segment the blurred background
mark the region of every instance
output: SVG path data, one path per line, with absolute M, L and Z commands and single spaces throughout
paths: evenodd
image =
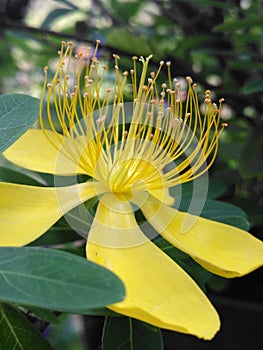
M 107 64 L 109 69 L 114 68 L 113 53 L 119 54 L 121 58 L 120 65 L 124 71 L 131 68 L 130 58 L 134 55 L 143 56 L 153 54 L 152 65 L 158 65 L 159 60 L 172 61 L 172 75 L 178 78 L 190 75 L 204 90 L 209 89 L 213 90 L 213 99 L 218 101 L 222 96 L 225 100 L 221 119 L 229 124 L 222 137 L 217 161 L 210 172 L 218 199 L 237 205 L 245 211 L 250 225 L 250 231 L 257 237 L 263 240 L 263 164 L 262 160 L 263 146 L 263 0 L 231 0 L 227 1 L 211 0 L 154 0 L 150 1 L 134 0 L 70 0 L 0 0 L 0 93 L 24 93 L 39 97 L 43 81 L 43 67 L 47 64 L 52 64 L 62 40 L 74 42 L 77 48 L 84 50 L 93 46 L 96 39 L 102 40 L 99 55 Z M 164 331 L 165 350 L 173 350 L 262 349 L 263 337 L 263 271 L 261 269 L 243 278 L 219 283 L 207 292 L 222 318 L 222 331 L 210 342 L 204 342 L 193 337 Z M 92 350 L 98 349 L 103 317 L 81 317 L 64 314 L 58 325 L 47 328 L 46 335 L 56 349 L 73 350 L 83 349 Z

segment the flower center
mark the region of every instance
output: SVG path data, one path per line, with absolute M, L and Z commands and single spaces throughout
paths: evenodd
M 197 92 L 197 85 L 193 83 L 191 78 L 187 76 L 188 91 L 181 92 L 180 85 L 171 75 L 170 62 L 166 62 L 167 74 L 167 82 L 157 86 L 157 80 L 164 65 L 162 60 L 156 72 L 148 72 L 150 56 L 146 59 L 140 58 L 143 66 L 140 78 L 137 77 L 137 57 L 133 57 L 133 69 L 130 70 L 130 74 L 126 71 L 121 74 L 118 65 L 119 56 L 115 55 L 115 77 L 110 89 L 105 74 L 107 67 L 101 64 L 96 56 L 99 43 L 98 41 L 92 57 L 86 57 L 81 53 L 74 55 L 72 43 L 67 44 L 63 42 L 56 71 L 51 83 L 47 83 L 49 68 L 45 67 L 45 82 L 42 93 L 40 109 L 40 124 L 43 131 L 54 147 L 85 173 L 108 188 L 115 193 L 128 193 L 141 190 L 160 190 L 190 181 L 203 174 L 212 165 L 217 153 L 219 138 L 225 125 L 220 129 L 220 112 L 223 99 L 219 100 L 219 107 L 211 101 L 210 90 L 205 91 L 204 112 L 201 116 Z M 45 122 L 52 131 L 55 137 L 51 139 L 45 129 Z M 47 100 L 46 115 L 44 116 L 43 102 L 46 95 L 47 86 Z M 127 103 L 124 96 L 128 93 L 132 94 Z M 133 88 L 127 92 L 127 86 Z

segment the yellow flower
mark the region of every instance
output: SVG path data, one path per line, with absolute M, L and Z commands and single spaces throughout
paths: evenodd
M 55 180 L 78 174 L 87 174 L 87 182 L 72 184 L 48 188 L 4 183 L 0 184 L 1 209 L 0 214 L 0 245 L 5 246 L 21 246 L 31 242 L 47 231 L 60 217 L 79 205 L 94 197 L 98 197 L 99 203 L 88 237 L 86 250 L 87 258 L 115 272 L 126 285 L 126 299 L 108 307 L 118 313 L 139 319 L 159 327 L 190 334 L 206 339 L 211 339 L 219 329 L 220 323 L 217 313 L 205 295 L 191 278 L 169 257 L 147 237 L 148 230 L 158 233 L 173 245 L 189 255 L 209 271 L 225 277 L 242 276 L 263 264 L 263 244 L 251 235 L 237 228 L 178 211 L 172 206 L 174 200 L 169 193 L 169 188 L 194 180 L 206 172 L 215 159 L 220 135 L 223 129 L 220 125 L 221 100 L 218 108 L 211 100 L 210 91 L 206 91 L 204 112 L 201 116 L 197 94 L 197 86 L 187 77 L 188 89 L 186 100 L 182 101 L 180 86 L 171 76 L 170 63 L 161 62 L 158 71 L 148 73 L 149 57 L 145 59 L 133 57 L 133 69 L 129 72 L 121 73 L 118 66 L 119 57 L 115 55 L 115 72 L 111 89 L 107 87 L 106 68 L 97 57 L 98 42 L 91 59 L 80 53 L 74 56 L 72 44 L 62 44 L 57 67 L 52 81 L 48 82 L 48 68 L 45 66 L 45 83 L 41 99 L 40 130 L 32 129 L 27 132 L 4 153 L 6 158 L 27 169 L 56 175 Z M 139 209 L 150 225 L 139 224 L 134 212 Z M 167 71 L 167 81 L 159 86 L 157 81 L 162 69 Z M 47 96 L 46 112 L 48 128 L 42 116 L 46 92 Z M 129 95 L 133 95 L 132 102 L 127 102 Z M 137 71 L 142 67 L 139 80 Z

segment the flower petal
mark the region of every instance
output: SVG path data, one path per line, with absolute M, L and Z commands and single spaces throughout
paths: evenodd
M 159 327 L 190 334 L 206 339 L 211 339 L 219 329 L 220 323 L 217 313 L 205 295 L 195 283 L 178 265 L 151 242 L 147 240 L 138 226 L 129 203 L 118 201 L 112 195 L 106 194 L 102 198 L 97 210 L 95 218 L 88 238 L 87 249 L 87 258 L 115 272 L 125 284 L 126 290 L 126 297 L 124 301 L 109 306 L 109 308 L 119 313 L 142 320 Z M 121 244 L 116 244 L 119 238 Z M 129 244 L 134 241 L 135 245 Z M 103 244 L 102 236 L 105 240 Z M 125 239 L 127 243 L 124 247 Z M 111 244 L 111 235 L 113 239 Z M 97 236 L 100 237 L 98 242 Z
M 173 205 L 174 203 L 174 197 L 170 195 L 169 190 L 168 188 L 163 188 L 165 189 L 151 190 L 149 189 L 150 194 L 164 203 L 168 205 Z
M 0 183 L 0 246 L 21 246 L 33 241 L 45 232 L 66 212 L 83 202 L 97 195 L 98 191 L 95 184 L 90 182 L 73 186 L 54 188 L 37 187 L 5 183 Z
M 208 270 L 225 277 L 234 277 L 246 274 L 263 265 L 263 243 L 248 233 L 240 229 L 221 223 L 199 217 L 186 213 L 180 212 L 162 203 L 152 196 L 147 199 L 141 208 L 144 215 L 149 222 L 165 239 L 178 248 L 190 255 L 199 263 Z
M 83 173 L 83 170 L 79 168 L 68 158 L 58 151 L 62 144 L 63 136 L 52 132 L 51 130 L 46 130 L 45 132 L 50 140 L 51 140 L 56 147 L 53 146 L 47 138 L 42 130 L 38 129 L 30 129 L 11 146 L 6 150 L 3 154 L 8 160 L 22 167 L 35 171 L 46 173 L 61 175 L 69 175 L 79 173 L 77 174 Z

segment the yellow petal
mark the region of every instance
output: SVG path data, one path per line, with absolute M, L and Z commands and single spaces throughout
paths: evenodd
M 69 175 L 79 173 L 77 174 L 84 173 L 82 169 L 78 168 L 76 164 L 78 160 L 76 156 L 76 162 L 73 162 L 70 157 L 66 157 L 60 152 L 57 149 L 61 147 L 63 139 L 62 135 L 56 134 L 49 130 L 45 131 L 48 137 L 56 147 L 52 145 L 44 134 L 42 130 L 30 129 L 11 146 L 6 150 L 3 154 L 8 160 L 22 167 L 35 171 L 46 173 L 61 175 Z
M 170 189 L 165 188 L 163 189 L 155 190 L 151 190 L 149 189 L 150 194 L 164 203 L 168 205 L 173 205 L 174 203 L 174 197 L 170 195 L 169 190 Z
M 203 266 L 210 271 L 225 277 L 232 277 L 244 275 L 263 265 L 263 243 L 248 233 L 238 228 L 178 211 L 162 203 L 153 197 L 151 195 L 144 203 L 141 209 L 144 215 L 149 222 L 165 239 L 178 248 L 190 255 Z
M 49 188 L 28 186 L 6 183 L 0 183 L 0 246 L 21 246 L 33 241 L 48 230 L 63 214 L 83 202 L 97 195 L 99 190 L 94 183 L 89 182 L 80 184 L 72 186 L 57 188 Z
M 130 204 L 124 201 L 118 201 L 111 195 L 107 194 L 103 196 L 97 210 L 95 219 L 88 238 L 87 249 L 87 258 L 111 270 L 119 276 L 126 288 L 126 297 L 124 301 L 109 306 L 109 308 L 119 313 L 141 320 L 159 327 L 190 334 L 206 339 L 211 339 L 219 329 L 220 323 L 217 313 L 205 295 L 190 277 L 173 261 L 150 241 L 146 239 L 136 222 Z M 116 245 L 118 236 L 121 243 Z M 96 241 L 99 235 L 100 244 Z M 103 235 L 106 243 L 103 245 Z M 111 236 L 113 240 L 110 246 Z M 125 237 L 127 242 L 125 247 Z M 130 243 L 134 241 L 134 246 Z

